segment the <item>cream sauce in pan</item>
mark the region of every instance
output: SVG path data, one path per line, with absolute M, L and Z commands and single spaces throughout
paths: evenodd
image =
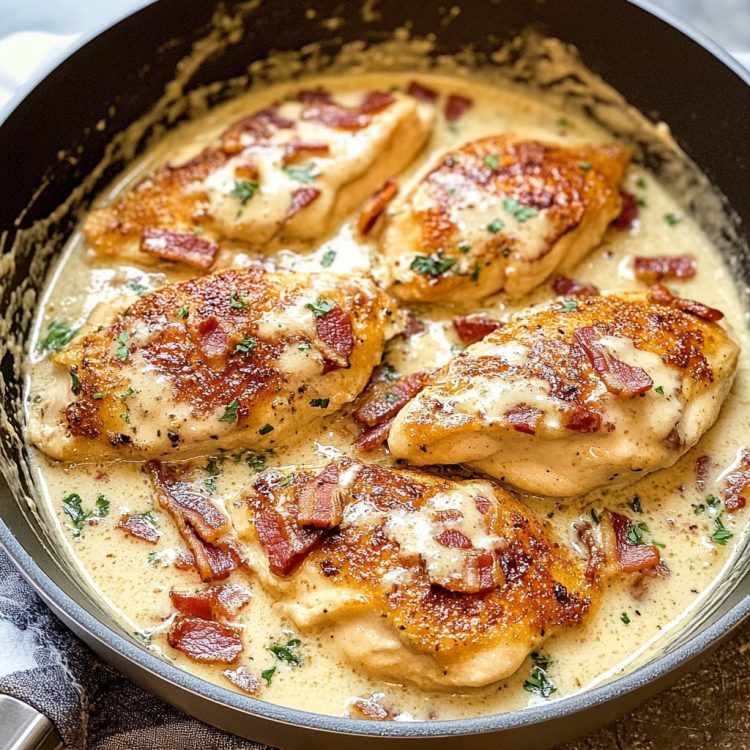
M 549 700 L 589 688 L 629 670 L 662 647 L 695 613 L 743 542 L 745 518 L 724 513 L 721 520 L 733 536 L 724 546 L 713 542 L 716 508 L 697 515 L 694 507 L 718 492 L 722 473 L 735 461 L 738 450 L 750 441 L 750 372 L 742 355 L 738 375 L 717 423 L 672 469 L 660 471 L 629 487 L 599 490 L 576 500 L 526 499 L 531 508 L 568 543 L 574 543 L 573 522 L 606 505 L 646 523 L 672 573 L 665 579 L 649 579 L 647 587 L 636 590 L 627 579 L 614 583 L 584 627 L 557 634 L 542 649 L 550 659 L 549 677 L 557 688 Z M 56 464 L 35 453 L 37 472 L 59 535 L 68 545 L 80 575 L 93 587 L 129 631 L 141 636 L 153 651 L 196 675 L 229 687 L 219 668 L 197 665 L 167 645 L 164 636 L 171 610 L 169 589 L 194 590 L 202 585 L 193 571 L 180 571 L 171 565 L 182 544 L 169 516 L 156 505 L 139 463 Z M 346 715 L 351 698 L 377 696 L 402 719 L 449 719 L 513 710 L 544 699 L 522 689 L 533 668 L 530 658 L 516 674 L 501 683 L 460 693 L 433 693 L 372 680 L 338 655 L 334 637 L 329 631 L 297 633 L 281 615 L 274 601 L 248 573 L 236 571 L 230 579 L 253 589 L 252 602 L 237 616 L 244 628 L 245 651 L 241 661 L 257 674 L 277 668 L 259 697 L 270 702 L 333 715 Z M 639 196 L 640 216 L 629 233 L 610 229 L 603 243 L 582 262 L 572 275 L 608 291 L 643 288 L 633 277 L 633 255 L 694 254 L 699 271 L 693 280 L 670 283 L 681 296 L 696 298 L 725 312 L 725 323 L 745 352 L 749 344 L 745 317 L 730 274 L 706 236 L 652 175 L 633 165 L 623 187 Z M 511 131 L 564 143 L 602 143 L 611 139 L 591 123 L 515 91 L 424 74 L 419 81 L 441 92 L 471 97 L 474 106 L 453 125 L 439 116 L 430 142 L 399 181 L 402 196 L 441 152 L 477 137 Z M 83 240 L 76 234 L 52 278 L 38 320 L 39 338 L 53 319 L 79 327 L 98 302 L 132 289 L 151 288 L 186 276 L 168 266 L 147 272 L 133 266 L 112 266 L 87 257 Z M 251 92 L 174 131 L 133 166 L 100 199 L 104 204 L 162 162 L 178 163 L 197 153 L 203 144 L 240 116 L 256 111 L 291 90 L 321 84 L 335 92 L 407 87 L 410 76 L 369 74 L 343 79 L 317 79 Z M 309 427 L 296 444 L 268 456 L 223 460 L 214 478 L 204 469 L 208 458 L 192 462 L 215 489 L 213 496 L 243 525 L 238 497 L 260 465 L 321 464 L 349 449 L 358 432 L 345 410 Z M 546 283 L 526 297 L 509 304 L 499 295 L 476 307 L 428 305 L 413 308 L 427 331 L 406 341 L 399 338 L 387 345 L 386 358 L 401 374 L 446 362 L 461 346 L 449 323 L 455 314 L 481 310 L 499 317 L 554 296 Z M 277 262 L 298 271 L 319 271 L 324 264 L 339 272 L 370 267 L 381 277 L 376 248 L 355 240 L 354 217 L 314 248 L 275 248 L 269 253 Z M 61 499 L 77 492 L 88 509 L 102 493 L 110 501 L 110 513 L 75 536 Z M 122 513 L 152 510 L 162 536 L 155 547 L 127 536 L 115 526 Z M 267 647 L 298 637 L 302 667 L 277 661 Z M 44 386 L 45 365 L 34 341 L 29 386 L 30 399 Z M 694 462 L 703 454 L 711 455 L 711 465 L 703 492 L 695 485 Z M 252 256 L 240 251 L 234 262 L 241 266 Z

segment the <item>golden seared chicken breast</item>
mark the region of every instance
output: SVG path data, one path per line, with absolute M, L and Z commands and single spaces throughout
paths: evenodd
M 369 276 L 342 276 L 331 274 L 278 274 L 254 269 L 227 271 L 156 289 L 121 310 L 111 310 L 105 324 L 72 342 L 67 348 L 51 357 L 50 373 L 34 397 L 29 429 L 31 441 L 52 458 L 73 462 L 105 457 L 138 458 L 191 455 L 238 447 L 271 446 L 291 439 L 303 425 L 352 401 L 365 385 L 374 366 L 379 362 L 392 319 L 390 301 Z
M 630 151 L 621 145 L 563 147 L 502 135 L 478 139 L 444 155 L 403 201 L 393 207 L 382 240 L 382 252 L 391 272 L 392 292 L 403 301 L 462 301 L 480 298 L 503 290 L 510 297 L 519 297 L 547 279 L 553 271 L 570 269 L 601 240 L 608 226 L 622 209 L 618 185 L 630 160 Z
M 259 249 L 275 238 L 286 240 L 313 240 L 326 234 L 334 224 L 410 162 L 429 136 L 434 115 L 432 108 L 407 96 L 374 92 L 344 104 L 322 91 L 302 91 L 296 98 L 283 101 L 234 123 L 215 144 L 181 166 L 166 165 L 141 182 L 112 205 L 91 211 L 83 227 L 88 243 L 99 255 L 143 263 L 165 260 L 179 261 L 204 271 L 213 265 L 221 239 L 239 240 Z
M 579 559 L 563 546 L 512 495 L 487 481 L 461 481 L 425 473 L 363 464 L 344 457 L 320 469 L 268 470 L 257 478 L 247 499 L 250 517 L 244 551 L 263 584 L 277 596 L 280 608 L 301 629 L 332 627 L 334 642 L 358 668 L 376 678 L 416 684 L 424 688 L 482 686 L 513 674 L 531 650 L 557 629 L 580 625 L 596 600 L 604 570 L 604 556 Z
M 466 464 L 527 492 L 555 496 L 578 495 L 601 485 L 631 482 L 652 471 L 674 464 L 714 422 L 730 388 L 737 363 L 738 347 L 716 322 L 723 314 L 694 301 L 677 298 L 658 285 L 649 292 L 563 299 L 529 310 L 466 349 L 433 377 L 425 388 L 398 413 L 389 434 L 389 446 L 394 456 L 419 464 Z

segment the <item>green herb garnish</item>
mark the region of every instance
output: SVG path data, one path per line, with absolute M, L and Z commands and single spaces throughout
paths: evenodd
M 237 410 L 239 405 L 239 401 L 235 398 L 225 409 L 224 413 L 219 419 L 220 422 L 228 423 L 232 423 L 237 421 Z
M 149 291 L 149 287 L 143 284 L 138 281 L 132 281 L 126 286 L 132 291 L 139 297 Z
M 284 168 L 284 171 L 291 179 L 304 184 L 311 184 L 319 173 L 317 166 L 314 164 L 310 164 L 305 166 L 294 166 Z
M 456 258 L 445 258 L 434 256 L 415 256 L 410 265 L 410 269 L 420 274 L 432 277 L 437 277 L 443 274 L 452 268 L 456 263 Z
M 322 317 L 329 313 L 334 309 L 335 305 L 329 301 L 321 297 L 314 302 L 305 304 L 305 307 L 313 312 L 316 317 Z
M 317 398 L 310 400 L 310 406 L 324 409 L 328 408 L 330 402 L 330 398 Z
M 473 282 L 478 281 L 481 271 L 481 267 L 479 263 L 480 262 L 476 262 L 473 269 L 470 277 Z
M 621 621 L 626 625 L 630 624 L 631 621 L 627 613 L 623 612 L 620 617 Z
M 218 477 L 221 475 L 220 460 L 215 457 L 212 457 L 208 459 L 205 469 L 207 476 L 202 482 L 203 487 L 211 494 L 215 493 L 217 488 L 216 482 Z
M 664 215 L 664 219 L 668 225 L 673 226 L 677 225 L 681 221 L 681 217 L 674 213 L 671 212 Z
M 40 350 L 47 351 L 59 352 L 73 339 L 78 329 L 74 329 L 65 324 L 58 321 L 53 321 L 49 323 L 46 335 L 39 344 Z
M 644 522 L 636 524 L 629 523 L 626 535 L 628 543 L 633 546 L 637 546 L 645 544 L 644 537 L 644 533 L 649 531 L 647 524 Z
M 71 380 L 71 390 L 74 395 L 78 395 L 80 392 L 80 380 L 76 372 L 72 371 L 69 372 Z
M 185 319 L 189 316 L 190 310 L 189 305 L 183 305 L 177 310 L 176 315 L 179 319 Z
M 501 219 L 496 218 L 486 226 L 487 231 L 493 234 L 496 234 L 504 228 L 504 223 Z
M 332 249 L 328 249 L 321 258 L 320 265 L 324 268 L 328 268 L 334 263 L 336 256 L 336 251 Z
M 84 525 L 90 520 L 104 517 L 108 515 L 110 506 L 109 500 L 103 495 L 98 496 L 92 511 L 85 511 L 82 506 L 82 498 L 76 493 L 72 493 L 63 498 L 62 504 L 63 511 L 67 514 L 71 521 L 74 530 L 73 533 L 74 537 L 79 537 L 83 534 Z
M 130 354 L 127 342 L 129 335 L 127 331 L 122 331 L 117 337 L 117 356 L 120 361 L 126 361 Z
M 592 169 L 592 164 L 589 162 L 580 162 L 579 167 L 584 171 L 588 171 Z
M 492 172 L 497 172 L 499 167 L 499 158 L 495 155 L 487 155 L 483 161 L 484 165 L 488 167 Z
M 267 423 L 265 424 L 259 428 L 258 433 L 261 435 L 265 435 L 269 433 L 274 430 L 274 428 L 271 424 Z
M 722 518 L 723 513 L 720 513 L 714 520 L 714 531 L 710 538 L 716 543 L 723 546 L 735 535 L 723 525 Z
M 517 221 L 522 222 L 535 217 L 538 215 L 538 210 L 532 206 L 521 204 L 518 200 L 507 197 L 503 201 L 503 207 L 505 211 L 514 217 Z
M 635 512 L 641 514 L 643 513 L 643 511 L 640 499 L 637 494 L 629 504 L 630 508 Z
M 247 308 L 248 303 L 247 299 L 239 295 L 238 295 L 237 291 L 233 291 L 230 296 L 230 308 L 240 310 Z
M 234 181 L 234 186 L 230 193 L 233 197 L 237 198 L 243 206 L 254 196 L 259 186 L 257 182 L 252 182 L 245 179 L 238 179 Z
M 295 666 L 302 666 L 303 662 L 302 657 L 295 651 L 301 644 L 300 639 L 291 639 L 284 645 L 278 643 L 267 648 L 279 661 Z
M 573 300 L 565 300 L 562 305 L 562 312 L 571 312 L 577 310 L 578 306 L 577 302 Z
M 249 337 L 238 343 L 235 348 L 235 352 L 246 354 L 251 353 L 257 344 L 257 341 L 254 339 Z
M 548 673 L 549 668 L 552 663 L 551 658 L 533 651 L 531 655 L 533 663 L 530 678 L 523 683 L 523 688 L 528 692 L 542 696 L 544 698 L 548 698 L 552 693 L 556 692 L 556 688 L 550 679 Z
M 272 680 L 275 674 L 277 668 L 275 666 L 270 668 L 266 669 L 261 672 L 261 678 L 266 682 L 266 686 L 270 686 Z
M 665 394 L 664 387 L 660 385 L 654 388 L 655 392 L 656 392 L 661 395 L 663 395 Z

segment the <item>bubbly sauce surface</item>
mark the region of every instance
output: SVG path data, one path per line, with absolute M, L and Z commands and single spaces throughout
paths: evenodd
M 546 701 L 569 695 L 619 676 L 661 649 L 701 606 L 744 541 L 744 515 L 723 513 L 720 521 L 732 536 L 725 545 L 713 540 L 720 510 L 705 499 L 718 493 L 722 476 L 745 444 L 750 416 L 749 374 L 742 354 L 737 378 L 716 425 L 674 467 L 654 473 L 626 488 L 605 488 L 576 499 L 522 498 L 567 544 L 575 544 L 574 523 L 608 506 L 646 525 L 648 536 L 659 544 L 671 574 L 636 588 L 627 576 L 609 586 L 601 604 L 583 626 L 559 633 L 544 643 L 543 652 L 550 660 L 548 675 L 556 690 Z M 225 687 L 231 687 L 218 667 L 198 665 L 167 645 L 164 636 L 172 610 L 168 590 L 194 590 L 202 586 L 194 571 L 180 571 L 171 564 L 183 546 L 169 515 L 159 507 L 139 463 L 56 464 L 35 453 L 36 469 L 47 500 L 49 514 L 83 576 L 130 631 L 141 636 L 153 651 L 182 668 Z M 239 615 L 245 648 L 241 661 L 257 674 L 276 668 L 259 696 L 262 700 L 320 713 L 345 716 L 352 698 L 376 696 L 402 720 L 453 719 L 518 709 L 546 699 L 523 689 L 534 668 L 530 658 L 515 675 L 498 684 L 462 692 L 429 692 L 373 680 L 339 657 L 332 631 L 297 632 L 283 617 L 275 600 L 246 572 L 238 570 L 229 578 L 252 589 L 252 601 Z M 697 261 L 696 277 L 671 284 L 676 293 L 722 309 L 725 324 L 745 352 L 749 344 L 745 315 L 731 276 L 708 239 L 654 176 L 633 165 L 622 185 L 639 198 L 639 216 L 629 232 L 610 228 L 603 242 L 572 272 L 576 279 L 609 291 L 645 288 L 633 275 L 633 256 L 691 253 Z M 609 142 L 612 138 L 588 121 L 517 91 L 422 74 L 418 81 L 444 94 L 457 93 L 471 98 L 474 106 L 453 124 L 439 114 L 430 142 L 399 181 L 402 197 L 444 151 L 479 137 L 507 132 L 564 144 Z M 166 265 L 155 271 L 125 265 L 115 266 L 88 256 L 82 237 L 75 235 L 53 276 L 37 322 L 37 341 L 33 342 L 29 398 L 44 388 L 46 364 L 36 345 L 54 319 L 79 328 L 99 302 L 187 278 L 188 274 Z M 370 89 L 407 88 L 410 75 L 367 75 L 344 78 L 322 78 L 250 92 L 177 129 L 131 167 L 99 200 L 106 204 L 160 164 L 187 161 L 238 117 L 257 111 L 289 92 L 318 85 L 356 97 Z M 259 468 L 300 464 L 322 465 L 337 455 L 350 453 L 358 431 L 347 409 L 311 424 L 295 444 L 270 454 L 238 453 L 215 460 L 208 457 L 191 461 L 212 497 L 232 515 L 240 532 L 244 522 L 239 497 Z M 442 365 L 463 348 L 450 323 L 454 315 L 477 311 L 499 318 L 555 296 L 549 282 L 511 304 L 499 294 L 479 304 L 413 306 L 413 311 L 426 330 L 408 339 L 397 338 L 388 343 L 384 359 L 400 374 Z M 273 247 L 263 254 L 296 271 L 372 269 L 377 278 L 383 278 L 375 244 L 356 239 L 356 214 L 333 234 L 311 247 Z M 84 507 L 91 508 L 100 494 L 110 500 L 110 514 L 76 532 L 61 500 L 73 492 L 81 496 Z M 116 527 L 121 514 L 152 512 L 162 536 L 155 547 L 129 537 Z M 268 648 L 297 638 L 301 666 L 279 660 Z M 694 467 L 697 457 L 711 456 L 703 491 L 696 486 Z M 234 265 L 245 266 L 257 255 L 238 247 Z M 375 460 L 391 463 L 390 457 L 375 453 Z

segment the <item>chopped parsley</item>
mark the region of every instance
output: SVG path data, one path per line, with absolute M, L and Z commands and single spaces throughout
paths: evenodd
M 483 161 L 484 165 L 488 167 L 492 172 L 497 172 L 499 168 L 499 160 L 496 155 L 490 154 L 485 157 Z
M 574 124 L 566 117 L 560 117 L 557 122 L 558 126 L 562 128 L 573 128 Z
M 78 329 L 74 329 L 63 323 L 58 321 L 52 321 L 48 326 L 47 333 L 40 343 L 40 349 L 46 351 L 59 352 L 73 339 Z
M 324 409 L 328 408 L 330 402 L 330 398 L 317 398 L 310 400 L 310 406 Z
M 189 316 L 190 310 L 189 305 L 183 305 L 177 310 L 176 315 L 179 319 L 185 319 Z
M 302 666 L 303 662 L 302 658 L 296 650 L 301 645 L 301 641 L 295 638 L 288 641 L 285 645 L 281 644 L 274 644 L 268 647 L 268 650 L 280 661 L 296 667 Z
M 533 663 L 530 678 L 523 682 L 523 687 L 525 691 L 539 695 L 544 698 L 548 698 L 552 693 L 556 692 L 556 687 L 550 679 L 548 673 L 549 668 L 553 662 L 548 656 L 540 654 L 536 652 L 532 652 L 531 656 Z
M 620 617 L 621 621 L 626 625 L 630 624 L 631 621 L 630 618 L 626 612 L 623 612 Z
M 169 563 L 169 554 L 163 551 L 159 552 L 155 551 L 148 553 L 147 560 L 149 565 L 153 567 L 166 567 Z
M 487 231 L 493 234 L 496 234 L 504 228 L 504 222 L 500 218 L 496 218 L 486 226 Z
M 257 344 L 257 341 L 254 339 L 249 337 L 238 343 L 235 347 L 235 352 L 246 354 L 251 353 Z
M 642 177 L 638 177 L 634 182 L 636 187 L 641 189 L 645 189 L 647 188 L 647 184 L 646 180 Z
M 277 668 L 275 666 L 270 668 L 266 669 L 261 672 L 261 678 L 266 682 L 266 686 L 270 686 L 272 680 L 275 674 Z
M 92 398 L 98 400 L 103 399 L 105 395 L 103 392 L 97 392 L 93 394 L 92 393 Z
M 591 508 L 590 515 L 592 520 L 595 525 L 599 525 L 600 523 L 600 518 L 597 513 L 595 509 Z
M 322 317 L 329 313 L 334 309 L 335 305 L 329 301 L 321 297 L 320 297 L 314 302 L 305 304 L 305 307 L 313 312 L 316 317 Z
M 245 461 L 247 464 L 254 472 L 259 473 L 265 469 L 267 459 L 265 453 L 253 451 L 248 451 L 245 456 Z
M 267 423 L 266 423 L 258 429 L 258 433 L 261 435 L 265 435 L 269 433 L 274 430 L 274 428 L 271 424 Z
M 127 285 L 129 289 L 139 297 L 143 295 L 148 291 L 149 291 L 149 287 L 136 280 L 132 281 Z
M 518 200 L 508 197 L 503 200 L 503 206 L 504 210 L 520 222 L 524 222 L 538 215 L 538 210 L 532 206 L 521 204 Z
M 128 359 L 130 352 L 127 343 L 129 336 L 128 331 L 122 331 L 117 337 L 117 356 L 119 360 L 124 362 Z
M 216 482 L 218 477 L 221 475 L 220 459 L 211 456 L 207 462 L 205 469 L 207 475 L 202 482 L 203 487 L 211 494 L 215 493 L 217 488 Z
M 425 276 L 437 277 L 443 274 L 452 268 L 456 263 L 456 258 L 445 258 L 433 256 L 415 256 L 410 265 L 410 269 Z
M 297 347 L 299 351 L 307 351 L 311 349 L 311 344 L 308 342 L 300 342 Z
M 313 182 L 315 178 L 319 173 L 318 167 L 314 163 L 304 166 L 295 166 L 283 168 L 285 173 L 293 180 L 305 184 L 309 184 Z
M 293 483 L 295 478 L 294 474 L 291 474 L 283 479 L 283 480 L 279 482 L 278 486 L 281 487 L 285 487 Z
M 664 387 L 660 385 L 654 388 L 655 392 L 661 395 L 663 395 L 665 394 Z
M 592 164 L 589 162 L 580 162 L 579 167 L 584 171 L 588 171 L 592 169 Z
M 125 412 L 125 413 L 120 414 L 120 418 L 124 420 L 126 423 L 130 423 L 130 416 L 129 412 Z
M 231 293 L 230 298 L 230 308 L 240 310 L 247 308 L 248 302 L 246 298 L 239 295 L 236 290 Z
M 706 503 L 709 507 L 714 508 L 720 507 L 721 503 L 720 499 L 713 495 L 708 495 L 706 498 Z
M 664 219 L 669 226 L 674 226 L 681 221 L 681 217 L 674 213 L 671 212 L 664 215 Z
M 98 496 L 92 511 L 87 511 L 83 509 L 81 496 L 76 493 L 72 493 L 63 498 L 62 504 L 63 511 L 67 514 L 71 521 L 74 537 L 80 537 L 83 532 L 84 526 L 89 520 L 102 518 L 108 515 L 110 507 L 110 502 L 102 493 Z
M 562 312 L 571 312 L 577 310 L 578 306 L 577 302 L 573 300 L 564 300 L 562 307 Z
M 124 401 L 132 395 L 139 393 L 139 391 L 130 386 L 129 385 L 125 392 L 119 395 L 119 400 Z
M 644 533 L 649 531 L 648 525 L 644 522 L 636 524 L 628 524 L 626 536 L 628 543 L 633 546 L 639 546 L 645 544 L 644 537 Z
M 228 423 L 232 423 L 237 421 L 237 410 L 239 405 L 239 401 L 235 398 L 225 409 L 223 415 L 219 419 L 220 422 Z
M 629 507 L 635 512 L 641 514 L 643 513 L 643 511 L 640 499 L 637 494 L 629 503 Z
M 78 395 L 80 392 L 80 379 L 75 371 L 72 370 L 69 372 L 71 380 L 71 390 L 74 395 Z
M 720 514 L 714 518 L 714 531 L 711 536 L 711 540 L 720 545 L 724 545 L 735 535 L 725 527 L 722 521 L 722 517 L 723 513 Z
M 234 186 L 230 193 L 234 197 L 238 199 L 242 205 L 245 205 L 255 194 L 259 186 L 257 182 L 253 182 L 245 179 L 238 179 L 234 181 Z
M 332 249 L 328 249 L 323 255 L 321 259 L 320 264 L 323 268 L 328 268 L 334 263 L 336 256 L 336 251 Z
M 398 379 L 399 375 L 393 365 L 385 361 L 380 368 L 380 372 L 385 379 L 389 381 L 394 381 Z
M 465 254 L 471 249 L 471 245 L 472 244 L 467 241 L 462 241 L 457 244 L 457 249 L 461 252 Z

